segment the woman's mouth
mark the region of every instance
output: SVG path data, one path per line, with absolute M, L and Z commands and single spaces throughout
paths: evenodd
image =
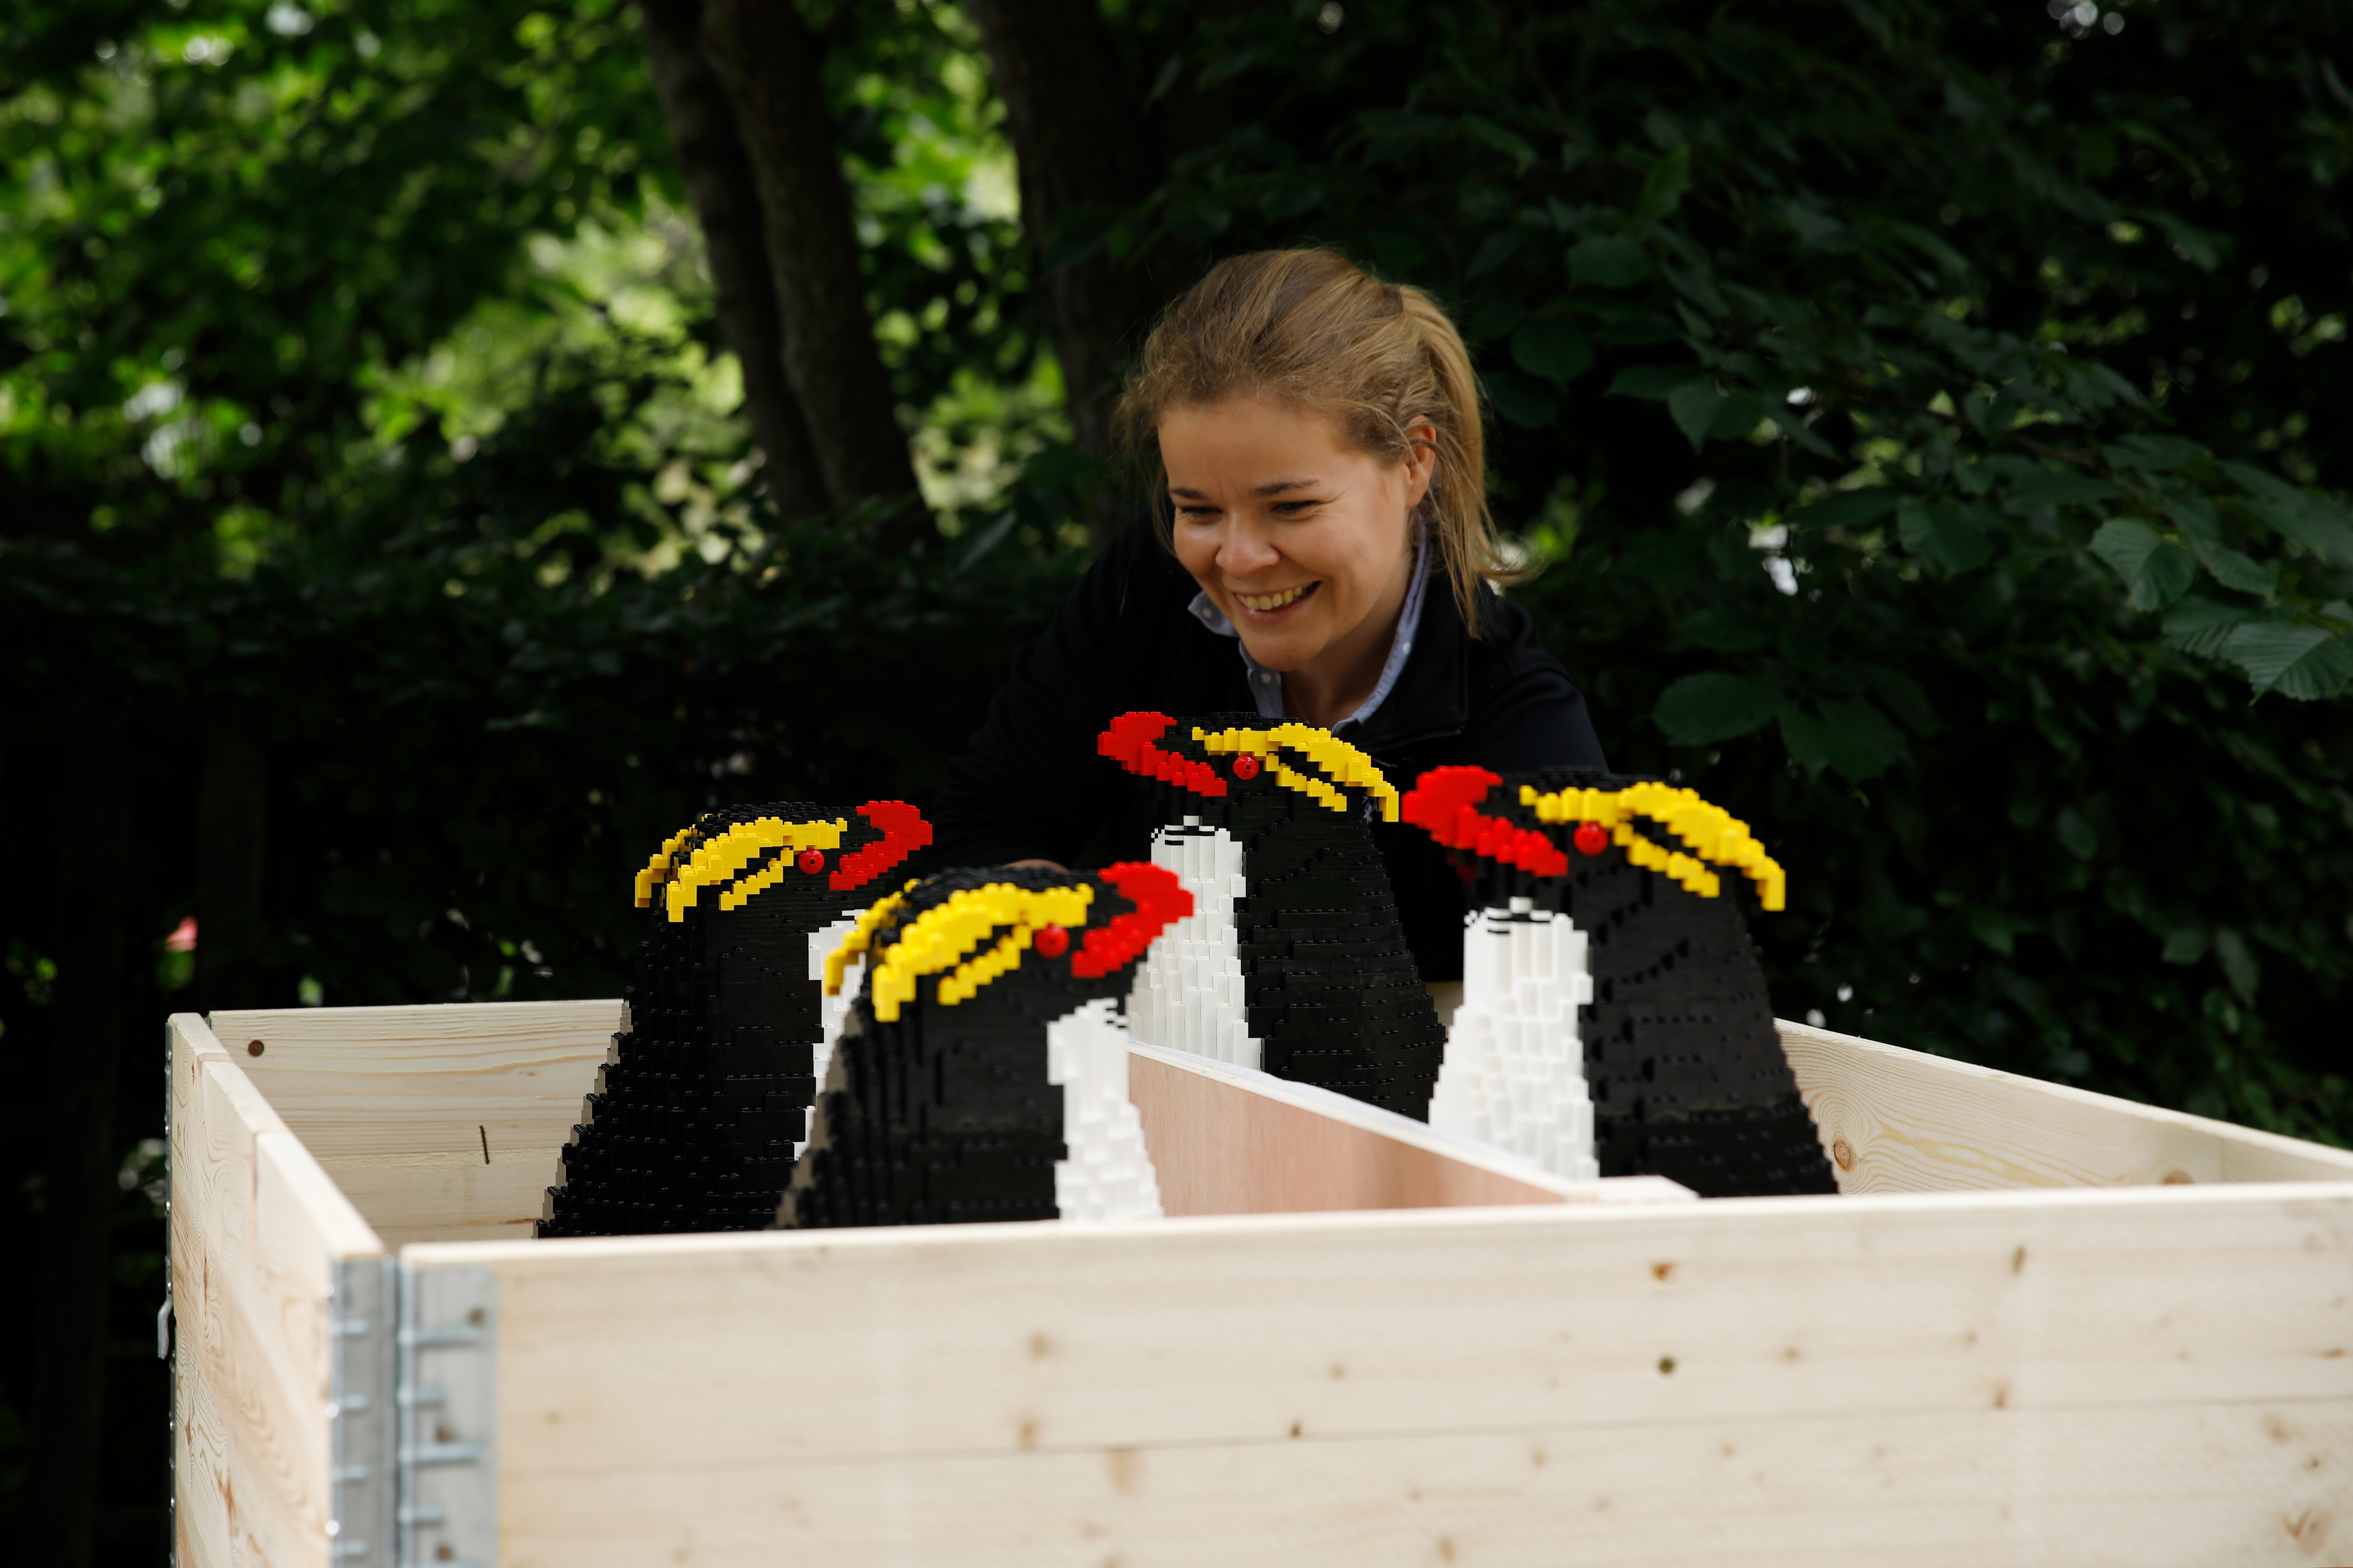
M 1269 614 L 1284 608 L 1313 594 L 1320 585 L 1320 580 L 1271 594 L 1252 595 L 1235 592 L 1234 596 L 1237 602 L 1245 608 L 1258 614 Z

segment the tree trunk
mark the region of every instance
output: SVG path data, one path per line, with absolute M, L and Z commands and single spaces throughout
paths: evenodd
M 1058 223 L 1082 209 L 1125 205 L 1144 198 L 1160 173 L 1135 109 L 1144 94 L 1131 80 L 1096 0 L 975 0 L 971 11 L 979 26 L 1018 161 L 1023 224 L 1042 258 L 1054 241 Z M 1110 414 L 1125 359 L 1138 351 L 1160 292 L 1144 268 L 1102 250 L 1046 273 L 1047 311 L 1077 445 L 1100 459 L 1112 457 Z M 1102 536 L 1115 518 L 1089 518 L 1090 531 Z
M 722 329 L 742 364 L 746 405 L 755 439 L 765 457 L 764 476 L 774 506 L 787 519 L 823 513 L 832 503 L 797 400 L 785 372 L 783 335 L 762 227 L 760 195 L 723 85 L 702 53 L 702 0 L 639 0 L 642 28 L 653 77 L 685 185 L 703 231 Z
M 58 1568 L 86 1568 L 92 1561 L 100 1470 L 118 1165 L 117 1119 L 124 998 L 131 978 L 122 883 L 128 875 L 132 804 L 121 723 L 106 701 L 77 703 L 80 729 L 66 752 L 59 794 L 79 828 L 58 846 L 54 945 L 58 974 L 53 995 L 35 1381 L 32 1395 L 31 1496 L 36 1522 L 28 1560 Z
M 914 538 L 931 531 L 870 320 L 849 195 L 835 142 L 821 75 L 821 45 L 788 0 L 708 0 L 703 17 L 703 53 L 724 86 L 756 184 L 788 379 L 798 399 L 826 488 L 837 505 L 881 502 L 892 509 L 885 537 Z

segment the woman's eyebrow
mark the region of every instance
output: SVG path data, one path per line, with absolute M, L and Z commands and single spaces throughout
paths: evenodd
M 1313 479 L 1298 479 L 1277 481 L 1257 487 L 1252 493 L 1261 497 L 1274 495 L 1289 489 L 1317 488 L 1322 481 Z

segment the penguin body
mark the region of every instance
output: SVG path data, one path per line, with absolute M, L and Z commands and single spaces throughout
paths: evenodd
M 828 1014 L 818 983 L 823 957 L 893 868 L 931 839 L 930 826 L 906 803 L 872 801 L 848 814 L 794 801 L 709 812 L 665 843 L 637 878 L 637 904 L 649 910 L 625 1002 L 625 1017 L 563 1156 L 563 1184 L 549 1189 L 538 1234 L 545 1237 L 762 1228 L 768 1224 L 804 1140 L 828 1042 Z
M 1066 1218 L 1100 1221 L 1155 1217 L 1161 1213 L 1156 1182 L 1127 1087 L 1127 1032 L 1117 1011 L 1145 947 L 1191 910 L 1191 899 L 1173 873 L 1148 864 L 1123 864 L 1092 874 L 1015 868 L 955 871 L 917 882 L 866 911 L 829 961 L 828 986 L 841 984 L 851 962 L 867 959 L 867 984 L 852 1005 L 815 1113 L 809 1151 L 776 1210 L 784 1228 Z
M 1663 1174 L 1706 1196 L 1835 1192 L 1834 1180 L 1781 1047 L 1755 948 L 1731 895 L 1735 883 L 1753 881 L 1766 910 L 1782 907 L 1784 875 L 1743 826 L 1692 792 L 1652 782 L 1566 769 L 1503 777 L 1480 768 L 1449 767 L 1426 773 L 1404 799 L 1401 814 L 1445 846 L 1470 883 L 1464 992 L 1437 1100 L 1439 1120 L 1572 1173 Z M 1589 1115 L 1593 1165 L 1578 1168 L 1570 1141 Z M 1535 931 L 1547 926 L 1548 973 L 1513 960 L 1536 953 Z
M 1369 756 L 1316 727 L 1236 713 L 1182 720 L 1136 711 L 1116 718 L 1099 739 L 1098 751 L 1157 788 L 1162 826 L 1154 835 L 1153 862 L 1178 872 L 1197 899 L 1197 913 L 1147 957 L 1128 1012 L 1138 1039 L 1198 1051 L 1425 1120 L 1444 1048 L 1444 1032 L 1407 945 L 1385 865 L 1366 825 L 1371 817 L 1397 820 L 1398 796 Z

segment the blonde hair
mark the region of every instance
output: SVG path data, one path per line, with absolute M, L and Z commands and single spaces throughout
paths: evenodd
M 1420 289 L 1381 282 L 1334 250 L 1312 248 L 1250 253 L 1221 261 L 1162 313 L 1122 394 L 1114 417 L 1123 440 L 1141 462 L 1159 470 L 1156 431 L 1166 411 L 1255 393 L 1332 416 L 1348 445 L 1378 458 L 1404 463 L 1418 447 L 1434 447 L 1437 460 L 1431 485 L 1416 515 L 1437 549 L 1467 627 L 1475 637 L 1480 582 L 1514 582 L 1526 575 L 1501 555 L 1488 504 L 1478 387 L 1465 343 L 1441 307 Z M 1165 544 L 1171 523 L 1163 483 L 1154 507 Z M 1411 433 L 1426 421 L 1435 438 Z

